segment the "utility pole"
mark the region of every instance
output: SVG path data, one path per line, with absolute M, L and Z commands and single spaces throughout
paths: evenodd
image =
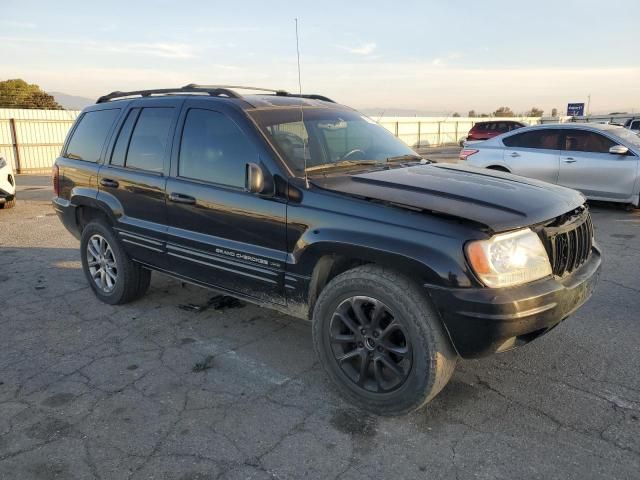
M 590 106 L 591 96 L 592 95 L 588 94 L 587 106 L 586 111 L 586 115 L 589 116 L 590 114 Z

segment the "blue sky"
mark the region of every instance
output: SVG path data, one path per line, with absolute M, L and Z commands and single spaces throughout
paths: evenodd
M 0 78 L 20 77 L 43 86 L 46 90 L 93 97 L 112 90 L 181 85 L 191 83 L 247 84 L 297 90 L 294 17 L 300 20 L 303 90 L 325 94 L 358 108 L 403 108 L 434 112 L 490 111 L 504 104 L 521 111 L 535 105 L 549 111 L 553 106 L 563 110 L 567 102 L 584 100 L 591 93 L 593 111 L 640 109 L 640 55 L 639 46 L 640 4 L 637 0 L 581 1 L 422 1 L 418 2 L 358 1 L 272 2 L 245 0 L 239 2 L 191 1 L 178 8 L 176 1 L 102 1 L 99 8 L 88 1 L 55 1 L 1 0 L 0 31 Z

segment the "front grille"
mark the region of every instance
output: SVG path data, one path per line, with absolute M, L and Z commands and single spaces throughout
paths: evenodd
M 593 226 L 590 214 L 586 207 L 582 207 L 560 218 L 550 225 L 544 228 L 547 239 L 547 247 L 554 275 L 561 277 L 572 273 L 585 263 L 590 258 L 593 242 Z

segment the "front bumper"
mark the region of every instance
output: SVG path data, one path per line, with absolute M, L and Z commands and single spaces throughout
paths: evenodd
M 465 289 L 444 289 L 428 287 L 432 298 L 441 315 L 455 348 L 462 358 L 475 358 L 511 349 L 529 342 L 546 333 L 570 315 L 590 298 L 598 279 L 601 263 L 601 254 L 599 249 L 594 246 L 589 260 L 579 269 L 564 279 L 548 278 L 520 286 L 502 289 L 479 288 Z

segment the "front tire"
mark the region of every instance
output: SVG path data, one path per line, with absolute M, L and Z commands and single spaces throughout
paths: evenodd
M 407 278 L 393 271 L 370 265 L 366 265 L 346 272 L 334 278 L 322 291 L 314 309 L 313 318 L 313 337 L 315 350 L 325 371 L 339 391 L 352 402 L 365 410 L 382 415 L 401 415 L 419 409 L 435 397 L 448 382 L 455 368 L 457 356 L 445 331 L 439 316 L 428 300 L 427 293 Z
M 146 292 L 150 283 L 151 272 L 131 260 L 125 251 L 111 228 L 98 221 L 93 221 L 83 229 L 81 237 L 81 257 L 83 269 L 88 282 L 94 293 L 99 299 L 105 303 L 114 305 L 127 303 L 139 298 Z

